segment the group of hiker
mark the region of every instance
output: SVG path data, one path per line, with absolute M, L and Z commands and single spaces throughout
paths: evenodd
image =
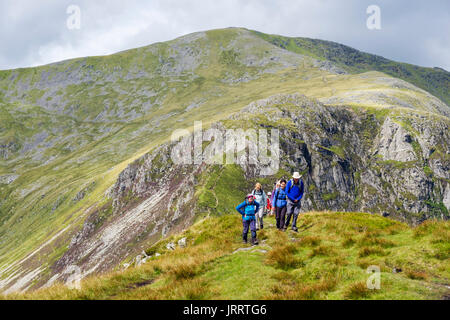
M 301 206 L 301 202 L 304 192 L 304 184 L 301 176 L 299 172 L 294 172 L 292 179 L 288 181 L 281 179 L 274 184 L 274 188 L 272 192 L 265 193 L 260 183 L 257 182 L 252 192 L 246 196 L 245 201 L 237 206 L 236 209 L 242 216 L 243 226 L 243 242 L 248 243 L 248 231 L 251 230 L 252 240 L 251 239 L 252 246 L 258 244 L 256 230 L 264 228 L 263 218 L 266 214 L 275 215 L 277 229 L 281 231 L 286 231 L 290 223 L 292 217 L 292 225 L 291 229 L 295 232 L 298 232 L 297 221 Z

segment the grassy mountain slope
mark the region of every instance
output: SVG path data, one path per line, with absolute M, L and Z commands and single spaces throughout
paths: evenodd
M 370 71 L 362 74 L 341 74 L 337 66 L 314 58 L 309 54 L 300 54 L 283 49 L 266 41 L 248 30 L 231 28 L 197 33 L 164 43 L 160 43 L 103 57 L 91 57 L 71 60 L 34 68 L 0 71 L 0 282 L 23 277 L 30 267 L 27 257 L 37 259 L 45 273 L 51 265 L 61 257 L 91 211 L 109 203 L 108 191 L 128 164 L 169 139 L 173 130 L 179 128 L 192 128 L 194 120 L 203 120 L 204 126 L 227 117 L 253 101 L 276 94 L 302 93 L 330 105 L 346 104 L 377 110 L 388 108 L 403 108 L 406 115 L 410 110 L 445 118 L 449 111 L 446 105 L 428 93 L 404 81 L 390 77 L 383 73 Z M 205 195 L 201 200 L 211 200 Z
M 428 222 L 416 228 L 411 228 L 402 223 L 376 216 L 361 213 L 310 212 L 301 216 L 299 225 L 300 233 L 281 233 L 273 227 L 275 222 L 273 216 L 266 219 L 267 228 L 259 232 L 260 246 L 252 247 L 240 244 L 241 220 L 238 214 L 201 219 L 185 232 L 161 241 L 146 251 L 152 258 L 143 265 L 122 269 L 106 275 L 87 278 L 81 282 L 81 290 L 69 289 L 62 284 L 25 294 L 15 294 L 5 297 L 9 299 L 440 299 L 449 295 L 449 246 L 450 226 L 448 222 Z M 365 269 L 374 265 L 380 268 L 380 290 L 367 290 L 366 282 L 369 276 Z M 174 243 L 183 238 L 187 238 L 187 247 L 178 247 L 173 251 L 166 248 L 168 243 Z
M 397 62 L 375 55 L 359 51 L 350 47 L 334 42 L 315 39 L 296 37 L 295 38 L 276 35 L 270 35 L 254 31 L 257 35 L 273 44 L 290 51 L 330 61 L 341 67 L 345 70 L 351 73 L 360 73 L 372 70 L 379 71 L 411 83 L 431 93 L 443 101 L 450 106 L 450 72 L 439 68 L 429 68 L 421 67 L 405 63 Z

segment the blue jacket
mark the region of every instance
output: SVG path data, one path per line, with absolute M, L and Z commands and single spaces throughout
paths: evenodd
M 275 207 L 282 208 L 286 206 L 287 204 L 287 200 L 286 187 L 284 190 L 280 188 L 276 189 L 273 199 L 273 206 Z
M 258 210 L 260 205 L 259 204 L 259 203 L 255 201 L 251 204 L 248 203 L 248 200 L 245 200 L 245 201 L 236 207 L 236 209 L 242 216 L 244 221 L 255 220 L 255 214 Z
M 302 198 L 304 193 L 304 184 L 302 180 L 300 180 L 298 185 L 295 185 L 292 179 L 287 183 L 286 190 L 288 198 L 292 201 L 298 200 L 299 202 Z

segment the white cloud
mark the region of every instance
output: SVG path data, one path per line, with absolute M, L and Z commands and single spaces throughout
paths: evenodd
M 381 8 L 382 31 L 369 31 L 366 27 L 366 8 L 374 1 L 362 0 L 335 1 L 331 0 L 312 1 L 300 0 L 190 0 L 129 0 L 125 2 L 117 0 L 100 1 L 78 0 L 43 0 L 39 1 L 15 0 L 2 0 L 0 7 L 0 38 L 2 45 L 0 52 L 0 69 L 38 65 L 76 57 L 108 54 L 127 49 L 167 40 L 192 32 L 232 26 L 291 36 L 302 36 L 325 39 L 346 44 L 361 50 L 382 55 L 390 59 L 428 66 L 439 66 L 450 70 L 449 32 L 449 1 L 439 1 L 425 3 L 402 0 L 393 2 L 384 0 L 376 0 Z M 71 3 L 81 7 L 81 30 L 70 30 L 66 29 L 67 8 Z

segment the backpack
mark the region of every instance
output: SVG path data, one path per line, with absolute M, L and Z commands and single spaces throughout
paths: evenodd
M 255 206 L 255 204 L 254 203 L 250 204 L 246 198 L 245 200 L 245 205 L 243 209 L 244 209 L 244 213 L 245 212 L 245 208 L 248 206 L 252 205 Z M 244 215 L 245 217 L 245 214 Z
M 260 192 L 261 192 L 261 196 L 264 195 L 264 191 L 261 187 Z M 255 195 L 256 191 L 256 189 L 253 189 L 252 194 Z
M 291 193 L 290 192 L 294 184 L 294 180 L 292 178 L 290 181 L 291 183 L 287 192 L 287 193 Z M 300 185 L 300 182 L 299 183 Z
M 287 193 L 291 193 L 290 192 L 294 184 L 294 182 L 292 178 L 290 181 L 291 183 L 287 192 Z M 299 190 L 301 186 L 301 180 L 299 180 Z
M 285 198 L 284 199 L 279 197 L 279 192 L 280 188 L 278 189 L 277 189 L 274 195 L 274 201 L 272 201 L 276 203 L 277 200 L 286 200 L 287 196 L 287 193 L 284 189 L 285 194 Z

